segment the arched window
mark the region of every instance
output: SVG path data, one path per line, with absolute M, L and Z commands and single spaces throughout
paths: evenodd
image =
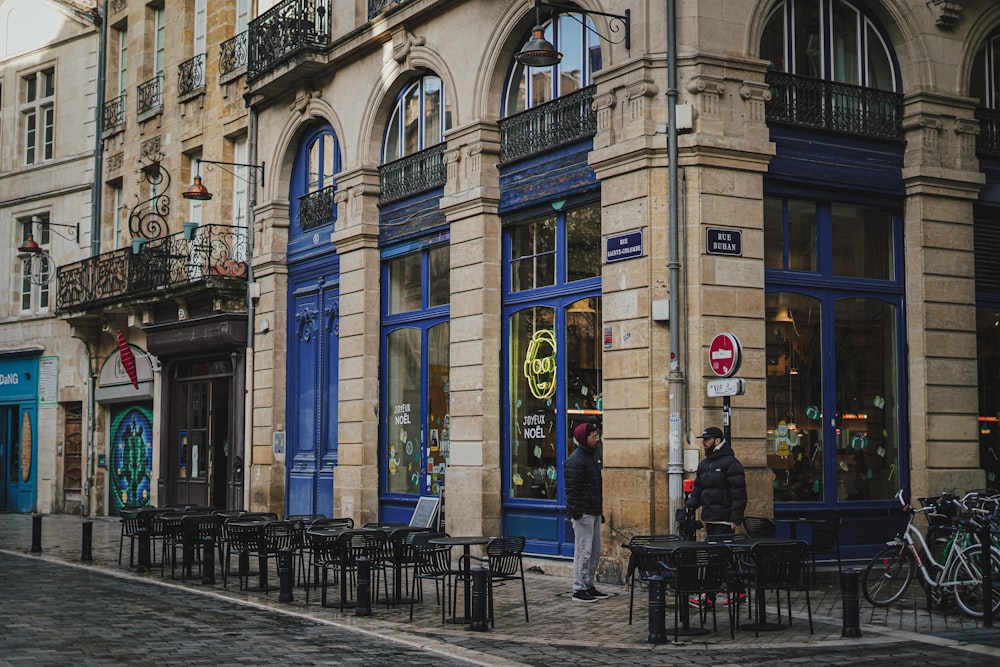
M 856 85 L 890 91 L 898 91 L 896 70 L 888 44 L 874 22 L 852 3 L 841 0 L 784 0 L 774 8 L 765 26 L 760 43 L 760 57 L 770 61 L 773 69 L 795 75 Z
M 303 231 L 334 222 L 336 217 L 336 209 L 334 205 L 334 194 L 336 190 L 336 181 L 335 176 L 341 169 L 341 159 L 338 139 L 330 126 L 324 123 L 308 132 L 303 137 L 297 157 L 292 180 L 292 219 L 298 221 L 298 229 Z
M 978 99 L 981 106 L 992 109 L 998 109 L 998 92 L 1000 92 L 1000 33 L 995 33 L 986 40 L 980 48 L 973 63 L 970 84 L 970 95 Z
M 591 85 L 593 74 L 601 69 L 602 63 L 599 39 L 592 19 L 581 14 L 563 13 L 543 24 L 546 38 L 563 56 L 561 62 L 550 67 L 530 68 L 519 63 L 514 62 L 506 88 L 503 115 L 509 116 Z M 519 43 L 527 41 L 527 34 Z
M 444 134 L 451 126 L 451 107 L 441 79 L 428 74 L 408 86 L 400 93 L 387 125 L 383 147 L 382 162 L 387 163 L 444 142 Z

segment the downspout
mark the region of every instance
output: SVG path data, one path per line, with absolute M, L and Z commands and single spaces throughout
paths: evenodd
M 99 43 L 96 104 L 95 111 L 95 135 L 94 168 L 92 190 L 91 217 L 91 256 L 95 257 L 100 254 L 100 230 L 102 195 L 103 154 L 104 150 L 103 139 L 103 110 L 105 102 L 107 26 L 108 6 L 109 0 L 105 0 L 103 13 L 94 14 L 94 20 L 99 30 Z
M 260 172 L 254 166 L 250 171 L 253 175 L 253 180 L 249 189 L 247 243 L 247 329 L 245 355 L 245 394 L 244 417 L 243 475 L 243 509 L 250 509 L 250 489 L 253 440 L 254 370 L 255 366 L 254 351 L 255 308 L 256 299 L 255 295 L 256 285 L 253 271 L 255 239 L 255 213 L 258 185 L 264 180 L 263 165 Z M 249 108 L 248 132 L 249 136 L 249 162 L 254 165 L 258 165 L 257 140 L 257 111 L 248 104 Z
M 678 138 L 676 108 L 678 96 L 677 85 L 676 0 L 667 0 L 667 80 L 668 144 L 668 207 L 669 259 L 668 263 L 669 297 L 670 358 L 669 375 L 669 400 L 670 404 L 668 466 L 668 489 L 671 509 L 669 519 L 671 532 L 676 532 L 675 510 L 683 506 L 683 465 L 681 404 L 685 383 L 680 364 L 680 282 L 678 205 Z
M 95 387 L 98 375 L 94 365 L 94 356 L 91 351 L 90 342 L 84 338 L 74 335 L 73 337 L 82 342 L 86 353 L 88 374 L 86 388 L 87 420 L 86 453 L 86 473 L 82 481 L 83 487 L 81 495 L 82 513 L 85 517 L 91 516 L 91 491 L 94 473 L 94 438 L 96 427 L 96 420 L 95 409 L 96 405 L 95 394 Z

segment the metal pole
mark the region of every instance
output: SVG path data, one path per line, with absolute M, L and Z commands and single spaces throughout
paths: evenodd
M 151 570 L 150 561 L 150 539 L 149 530 L 145 527 L 140 527 L 137 532 L 138 548 L 137 573 L 147 573 Z
M 362 556 L 357 558 L 357 597 L 355 611 L 355 616 L 372 616 L 371 601 L 370 581 L 371 575 L 371 565 L 370 560 L 366 557 Z M 347 586 L 346 581 L 341 581 L 340 586 Z
M 469 630 L 484 632 L 489 630 L 488 611 L 488 595 L 487 572 L 483 567 L 478 567 L 473 569 L 471 573 L 472 579 L 472 617 Z
M 278 555 L 279 592 L 278 602 L 293 602 L 293 575 L 294 571 L 292 550 L 286 547 L 279 550 Z
M 81 561 L 86 562 L 92 561 L 92 537 L 93 521 L 84 521 L 82 524 L 82 544 Z
M 30 553 L 40 553 L 42 550 L 41 542 L 42 538 L 42 516 L 37 514 L 32 516 L 32 541 L 30 549 Z
M 989 521 L 985 521 L 980 528 L 979 535 L 982 551 L 982 563 L 981 568 L 982 572 L 983 608 L 983 627 L 993 628 L 993 604 L 992 539 Z
M 841 572 L 842 598 L 842 614 L 843 618 L 842 637 L 847 638 L 854 638 L 861 637 L 859 602 L 859 572 L 852 567 Z
M 213 585 L 216 583 L 215 576 L 215 558 L 214 554 L 215 546 L 215 542 L 213 537 L 209 535 L 204 537 L 203 542 L 202 565 L 202 578 L 201 583 L 204 585 Z
M 723 405 L 722 409 L 723 413 L 723 429 L 725 441 L 731 445 L 732 445 L 731 432 L 731 396 L 723 396 Z
M 648 581 L 648 643 L 662 643 L 666 641 L 665 617 L 665 588 L 662 576 L 653 574 Z

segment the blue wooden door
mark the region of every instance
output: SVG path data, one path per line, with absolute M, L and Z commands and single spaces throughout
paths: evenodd
M 286 514 L 305 514 L 318 513 L 331 516 L 333 505 L 333 470 L 336 464 L 337 434 L 338 293 L 334 286 L 327 285 L 323 277 L 300 285 L 293 290 L 290 309 L 287 364 L 288 410 L 286 465 L 287 473 Z

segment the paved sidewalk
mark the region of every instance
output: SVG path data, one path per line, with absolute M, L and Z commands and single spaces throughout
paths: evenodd
M 627 653 L 635 664 L 664 664 L 664 652 L 685 648 L 711 656 L 735 650 L 763 655 L 775 650 L 784 657 L 799 649 L 808 649 L 803 655 L 825 654 L 846 644 L 842 637 L 842 613 L 840 589 L 821 582 L 811 593 L 815 633 L 809 634 L 804 595 L 793 595 L 793 625 L 782 630 L 759 633 L 737 628 L 735 641 L 730 639 L 727 615 L 720 608 L 718 632 L 691 638 L 681 637 L 680 646 L 672 644 L 673 610 L 669 603 L 666 611 L 668 643 L 654 646 L 647 641 L 646 595 L 636 591 L 634 624 L 628 625 L 628 590 L 613 584 L 598 584 L 611 598 L 592 604 L 571 603 L 571 579 L 535 571 L 527 575 L 530 622 L 525 624 L 520 587 L 515 584 L 496 589 L 496 627 L 488 632 L 470 632 L 463 626 L 443 625 L 432 592 L 415 609 L 413 622 L 408 622 L 409 606 L 388 607 L 373 603 L 373 615 L 366 618 L 320 606 L 318 591 L 312 591 L 308 605 L 302 588 L 294 588 L 294 602 L 278 603 L 277 580 L 270 593 L 241 593 L 233 580 L 227 588 L 201 585 L 199 576 L 185 583 L 155 574 L 138 574 L 127 567 L 129 545 L 126 539 L 122 566 L 117 565 L 120 527 L 118 518 L 47 515 L 42 517 L 42 553 L 31 555 L 32 515 L 0 513 L 0 552 L 62 562 L 153 585 L 168 585 L 187 589 L 193 594 L 222 596 L 239 602 L 343 627 L 349 627 L 406 644 L 429 647 L 446 647 L 479 664 L 501 664 L 479 656 L 506 655 L 502 664 L 565 664 L 574 653 L 595 664 L 603 664 L 599 657 Z M 861 599 L 861 637 L 848 642 L 853 646 L 878 647 L 893 643 L 959 651 L 971 660 L 967 664 L 986 664 L 1000 658 L 1000 628 L 981 628 L 982 624 L 955 611 L 927 613 L 920 588 L 914 584 L 903 603 L 877 610 Z M 92 562 L 80 563 L 84 520 L 92 521 Z M 544 570 L 546 561 L 532 561 Z M 769 609 L 769 620 L 774 620 L 775 608 Z

